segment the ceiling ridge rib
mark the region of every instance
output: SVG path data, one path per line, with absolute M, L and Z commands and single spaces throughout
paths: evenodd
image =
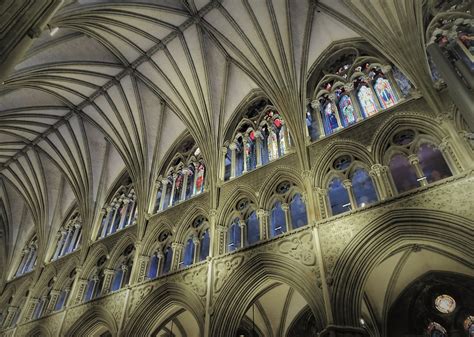
M 30 149 L 39 147 L 38 143 L 63 125 L 75 115 L 81 116 L 84 112 L 82 110 L 93 102 L 111 88 L 119 83 L 121 79 L 135 72 L 137 67 L 143 63 L 149 61 L 154 54 L 167 47 L 165 46 L 177 37 L 193 24 L 198 24 L 205 15 L 220 4 L 221 0 L 211 0 L 207 5 L 201 8 L 198 12 L 193 14 L 173 31 L 166 36 L 159 42 L 155 44 L 133 62 L 126 65 L 122 71 L 115 76 L 80 103 L 72 107 L 65 106 L 71 110 L 34 139 L 30 141 L 20 150 L 19 150 L 6 161 L 0 165 L 0 171 L 7 169 L 12 163 L 17 161 L 19 157 L 25 155 Z

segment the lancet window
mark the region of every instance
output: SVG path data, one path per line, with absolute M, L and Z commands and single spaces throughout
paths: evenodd
M 173 159 L 157 180 L 157 193 L 155 201 L 154 212 L 158 212 L 190 198 L 203 192 L 205 187 L 206 168 L 202 156 L 200 149 L 196 146 L 192 140 L 189 139 L 183 142 Z
M 316 85 L 312 102 L 308 107 L 306 118 L 308 129 L 308 133 L 312 140 L 325 136 L 374 115 L 382 110 L 392 107 L 410 93 L 411 85 L 404 75 L 396 68 L 376 58 L 367 56 L 360 56 L 359 51 L 352 48 L 340 51 L 340 57 L 327 67 L 329 69 Z
M 36 235 L 34 235 L 32 239 L 26 244 L 24 250 L 23 248 L 21 260 L 15 275 L 17 277 L 29 272 L 33 270 L 35 265 L 36 265 L 38 245 Z
M 239 200 L 232 214 L 227 235 L 227 251 L 231 252 L 232 251 L 254 244 L 260 240 L 260 222 L 254 205 L 246 198 L 244 198 Z
M 355 157 L 348 154 L 344 154 L 335 159 L 328 174 L 329 178 L 327 187 L 328 193 L 328 203 L 331 215 L 336 215 L 358 208 L 367 206 L 379 200 L 378 192 L 366 165 Z
M 279 182 L 274 195 L 274 201 L 270 212 L 269 235 L 271 237 L 277 236 L 291 230 L 307 225 L 308 221 L 305 203 L 301 194 L 295 185 L 288 181 Z
M 210 244 L 210 238 L 209 225 L 207 219 L 202 216 L 198 216 L 193 222 L 191 226 L 190 232 L 187 237 L 184 248 L 183 257 L 181 262 L 181 266 L 185 267 L 201 261 L 205 260 L 209 254 Z
M 84 294 L 84 302 L 86 302 L 96 298 L 100 296 L 102 288 L 104 281 L 104 270 L 105 262 L 107 261 L 107 257 L 104 255 L 98 259 L 96 265 L 90 275 L 87 282 L 86 290 Z
M 265 99 L 261 99 L 248 108 L 244 116 L 227 140 L 224 153 L 224 181 L 241 175 L 269 162 L 277 159 L 286 154 L 289 150 L 291 146 L 291 139 L 285 122 L 278 111 L 273 107 L 269 101 Z
M 167 274 L 171 269 L 172 261 L 173 257 L 172 240 L 172 236 L 170 230 L 166 230 L 159 234 L 157 246 L 155 249 L 155 251 L 150 258 L 147 275 L 149 279 L 153 279 L 160 276 Z
M 63 284 L 58 296 L 54 307 L 54 311 L 59 311 L 66 307 L 72 287 L 73 286 L 76 275 L 76 271 L 77 270 L 73 269 L 68 276 L 67 280 Z
M 51 293 L 53 289 L 54 282 L 54 278 L 52 278 L 48 283 L 47 287 L 42 291 L 40 296 L 36 303 L 35 308 L 33 314 L 33 319 L 38 319 L 44 316 L 48 309 L 48 307 L 52 298 L 51 297 Z
M 110 201 L 105 206 L 103 209 L 104 214 L 101 223 L 97 236 L 98 239 L 106 237 L 116 232 L 136 223 L 137 211 L 137 198 L 132 183 L 120 186 L 114 194 Z
M 82 221 L 80 216 L 77 210 L 72 213 L 72 214 L 65 222 L 58 232 L 57 235 L 57 239 L 56 248 L 53 255 L 52 259 L 53 261 L 63 256 L 75 251 L 79 246 L 81 241 L 82 235 Z
M 416 130 L 406 129 L 398 132 L 393 136 L 389 150 L 391 154 L 388 164 L 391 173 L 393 184 L 398 193 L 402 193 L 421 186 L 452 176 L 452 171 L 445 156 L 441 150 L 445 145 L 436 146 L 434 140 Z
M 111 291 L 115 291 L 120 289 L 129 284 L 133 263 L 133 258 L 135 250 L 134 246 L 132 245 L 127 246 L 116 264 L 114 271 L 114 275 L 111 287 Z

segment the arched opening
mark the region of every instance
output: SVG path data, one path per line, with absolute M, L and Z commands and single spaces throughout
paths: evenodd
M 154 332 L 149 335 L 152 337 L 166 337 L 170 336 L 177 337 L 200 337 L 199 326 L 197 322 L 190 311 L 178 306 L 174 306 L 168 310 L 170 311 L 164 315 L 165 319 L 160 322 Z
M 315 336 L 320 329 L 313 314 L 306 301 L 301 295 L 290 286 L 284 283 L 274 282 L 263 288 L 248 307 L 240 322 L 236 337 L 256 337 L 279 336 L 298 337 Z

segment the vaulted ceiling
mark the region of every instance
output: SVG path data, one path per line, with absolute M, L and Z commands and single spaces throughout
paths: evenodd
M 113 1 L 69 0 L 61 7 L 0 88 L 0 198 L 3 202 L 2 241 L 0 254 L 6 264 L 10 262 L 34 231 L 38 235 L 41 259 L 68 210 L 77 202 L 85 224 L 93 223 L 113 182 L 127 169 L 140 200 L 153 200 L 151 188 L 159 167 L 176 138 L 188 131 L 200 147 L 207 164 L 212 193 L 217 182 L 220 152 L 226 127 L 241 102 L 256 89 L 264 93 L 281 112 L 292 132 L 302 168 L 309 164 L 305 157 L 304 120 L 306 82 L 310 70 L 333 42 L 350 39 L 365 40 L 405 72 L 435 108 L 437 100 L 432 91 L 424 48 L 422 1 L 412 0 L 397 1 L 323 0 L 169 0 Z M 143 201 L 139 211 L 144 215 L 149 209 Z M 85 229 L 85 241 L 91 238 L 90 225 Z M 138 223 L 138 233 L 143 236 L 144 225 Z

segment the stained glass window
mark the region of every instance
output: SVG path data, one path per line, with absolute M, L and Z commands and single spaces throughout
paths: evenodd
M 447 337 L 447 332 L 440 324 L 435 322 L 430 322 L 432 323 L 429 323 L 427 330 L 429 336 L 432 337 Z
M 378 201 L 377 193 L 376 192 L 372 179 L 366 170 L 362 169 L 358 169 L 353 172 L 352 177 L 352 190 L 357 203 L 357 207 L 364 207 Z
M 377 113 L 377 109 L 373 95 L 371 90 L 368 86 L 364 85 L 362 85 L 358 91 L 357 95 L 364 117 L 368 117 L 373 115 Z
M 389 166 L 392 177 L 398 192 L 398 193 L 402 193 L 418 187 L 420 186 L 414 167 L 409 163 L 407 157 L 401 154 L 396 154 L 390 159 Z
M 351 206 L 349 197 L 348 192 L 344 186 L 340 178 L 334 178 L 329 184 L 328 192 L 328 196 L 332 212 L 332 215 L 335 215 L 351 210 Z
M 206 259 L 209 254 L 210 242 L 210 237 L 209 230 L 207 230 L 201 235 L 200 244 L 200 253 L 199 257 L 200 261 L 202 261 Z
M 400 90 L 404 96 L 408 96 L 409 95 L 412 88 L 412 84 L 411 83 L 408 79 L 397 67 L 393 66 L 392 69 L 392 73 L 395 80 Z
M 247 227 L 247 245 L 251 245 L 259 241 L 260 240 L 260 236 L 259 221 L 256 212 L 252 212 L 247 219 L 247 223 L 246 229 Z
M 451 171 L 448 166 L 440 150 L 431 144 L 424 144 L 420 146 L 418 152 L 418 156 L 420 161 L 420 165 L 427 180 L 430 183 L 449 177 L 452 175 Z
M 190 265 L 193 264 L 194 256 L 194 251 L 195 245 L 192 237 L 191 237 L 187 240 L 183 256 L 183 261 L 182 265 L 185 267 Z
M 307 216 L 306 207 L 300 194 L 298 193 L 299 194 L 295 194 L 291 202 L 290 201 L 290 206 L 289 210 L 290 210 L 291 223 L 293 228 L 298 228 L 304 226 L 308 224 L 308 220 Z
M 436 297 L 435 302 L 435 306 L 436 308 L 439 312 L 447 314 L 447 313 L 451 313 L 455 310 L 456 306 L 456 304 L 455 300 L 451 296 L 444 294 Z
M 273 207 L 270 217 L 270 237 L 272 237 L 285 233 L 287 228 L 286 220 L 285 216 L 285 212 L 283 211 L 281 202 L 276 202 Z
M 338 122 L 333 110 L 331 102 L 327 102 L 323 107 L 322 111 L 323 123 L 325 131 L 326 134 L 330 134 L 339 127 Z
M 228 251 L 231 252 L 241 247 L 241 229 L 239 224 L 239 220 L 238 218 L 234 220 L 229 229 L 228 236 Z
M 346 127 L 356 122 L 355 111 L 354 107 L 350 98 L 348 95 L 343 95 L 340 99 L 338 104 L 339 108 L 339 112 L 341 117 L 341 121 L 344 127 Z
M 159 260 L 156 254 L 153 254 L 151 258 L 150 259 L 148 273 L 148 278 L 153 279 L 157 277 L 158 273 L 158 264 Z
M 162 271 L 162 274 L 167 274 L 170 270 L 171 268 L 173 251 L 171 246 L 168 246 L 164 251 L 164 255 L 163 259 L 164 259 Z
M 388 80 L 382 77 L 378 77 L 375 82 L 374 87 L 376 93 L 380 103 L 383 109 L 393 106 L 396 102 L 396 97 Z

